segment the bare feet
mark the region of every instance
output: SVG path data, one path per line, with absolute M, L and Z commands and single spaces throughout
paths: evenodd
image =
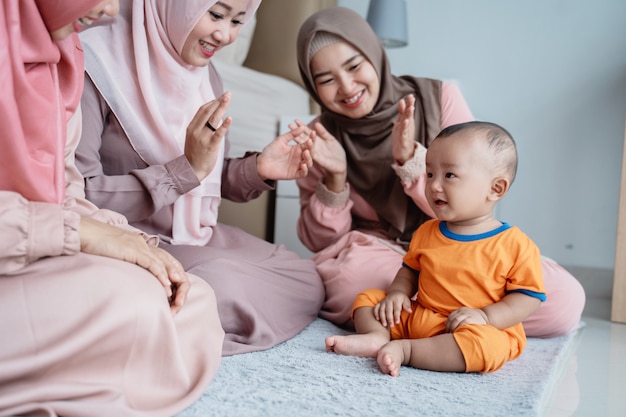
M 386 344 L 389 340 L 383 336 L 374 334 L 356 334 L 344 336 L 336 335 L 330 336 L 325 339 L 326 348 L 327 352 L 333 352 L 344 355 L 374 358 L 376 357 L 380 348 Z
M 404 363 L 405 355 L 403 344 L 403 340 L 394 340 L 396 341 L 391 341 L 379 349 L 377 356 L 377 361 L 380 371 L 394 377 L 398 376 L 402 365 Z

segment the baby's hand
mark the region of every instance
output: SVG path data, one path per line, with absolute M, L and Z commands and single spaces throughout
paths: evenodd
M 446 331 L 451 332 L 455 331 L 459 326 L 469 324 L 489 324 L 488 318 L 484 312 L 480 309 L 471 308 L 467 307 L 461 307 L 450 314 L 446 322 Z
M 410 313 L 412 311 L 410 298 L 405 294 L 400 291 L 392 291 L 379 303 L 374 308 L 374 317 L 385 327 L 390 328 L 399 323 L 402 310 L 404 310 Z

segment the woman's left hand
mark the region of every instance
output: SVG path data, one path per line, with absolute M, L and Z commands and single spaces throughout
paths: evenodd
M 398 104 L 398 117 L 393 127 L 392 134 L 392 154 L 395 162 L 401 165 L 413 157 L 416 147 L 416 143 L 414 139 L 415 135 L 415 121 L 413 116 L 415 109 L 415 98 L 412 94 L 400 100 Z
M 257 158 L 257 171 L 262 180 L 286 180 L 302 178 L 307 175 L 309 169 L 313 163 L 311 154 L 311 150 L 313 142 L 306 132 L 305 125 L 277 137 L 261 151 Z

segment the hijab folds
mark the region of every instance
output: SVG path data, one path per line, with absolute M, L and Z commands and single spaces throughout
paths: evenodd
M 440 131 L 441 109 L 441 81 L 407 76 L 397 77 L 391 74 L 390 66 L 382 44 L 366 21 L 355 11 L 340 6 L 323 9 L 310 17 L 302 24 L 297 41 L 297 52 L 299 69 L 304 83 L 310 94 L 322 108 L 321 123 L 342 145 L 346 151 L 349 183 L 376 211 L 384 229 L 391 238 L 408 243 L 413 232 L 427 217 L 405 193 L 399 178 L 392 169 L 393 162 L 391 136 L 393 125 L 398 115 L 398 101 L 412 93 L 415 97 L 415 140 L 427 147 Z M 326 108 L 317 94 L 310 68 L 309 49 L 318 32 L 326 32 L 341 38 L 356 48 L 371 62 L 380 79 L 380 95 L 371 113 L 359 119 L 352 119 L 333 112 Z
M 200 19 L 218 0 L 135 0 L 122 2 L 119 14 L 112 25 L 95 25 L 80 34 L 85 48 L 85 64 L 87 73 L 116 116 L 138 155 L 149 165 L 163 164 L 183 154 L 187 126 L 201 105 L 216 98 L 223 92 L 221 80 L 211 62 L 206 68 L 187 65 L 181 58 L 182 48 L 187 38 Z M 217 211 L 221 197 L 221 174 L 223 166 L 224 146 L 222 141 L 221 154 L 213 170 L 195 189 L 178 198 L 173 207 L 172 243 L 203 245 L 208 243 L 217 220 Z M 243 23 L 252 18 L 261 0 L 249 0 Z
M 3 0 L 0 6 L 0 19 L 3 23 L 0 32 L 0 77 L 2 88 L 0 99 L 0 164 L 2 171 L 0 178 L 0 190 L 17 192 L 31 201 L 62 203 L 65 193 L 64 162 L 64 150 L 66 139 L 67 122 L 77 108 L 83 88 L 83 57 L 78 38 L 75 32 L 62 41 L 53 41 L 50 32 L 66 26 L 89 12 L 100 1 L 91 0 Z

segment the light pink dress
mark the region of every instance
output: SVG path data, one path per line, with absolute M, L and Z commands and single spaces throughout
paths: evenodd
M 0 44 L 4 45 L 0 77 L 6 88 L 0 96 L 0 143 L 6 156 L 12 146 L 23 145 L 24 153 L 3 161 L 0 167 L 0 306 L 2 313 L 0 325 L 0 416 L 124 416 L 167 417 L 178 413 L 199 397 L 214 377 L 219 366 L 224 335 L 217 312 L 214 292 L 203 280 L 190 275 L 191 287 L 187 301 L 179 313 L 173 316 L 161 285 L 151 273 L 131 263 L 80 252 L 79 223 L 82 215 L 129 229 L 124 217 L 116 213 L 98 209 L 84 199 L 82 178 L 74 166 L 74 149 L 80 136 L 80 113 L 68 120 L 75 110 L 82 87 L 82 55 L 75 34 L 57 44 L 52 42 L 46 25 L 55 27 L 54 19 L 45 20 L 44 10 L 54 17 L 70 13 L 64 25 L 80 17 L 98 2 L 73 0 L 39 3 L 34 0 L 3 0 L 0 9 Z M 49 168 L 49 175 L 30 176 L 20 169 L 20 158 L 30 158 L 30 165 L 39 157 Z M 75 103 L 68 100 L 75 94 Z
M 365 200 L 349 187 L 342 193 L 333 193 L 322 184 L 323 172 L 315 166 L 307 177 L 297 181 L 300 191 L 301 213 L 298 223 L 298 233 L 303 244 L 316 253 L 313 257 L 326 288 L 326 297 L 320 316 L 336 323 L 351 326 L 350 315 L 353 301 L 358 293 L 369 288 L 386 288 L 391 282 L 402 263 L 403 249 L 393 241 L 388 239 L 383 231 L 362 231 L 352 229 L 353 218 L 369 221 L 378 221 L 376 212 Z M 549 259 L 543 257 L 542 261 L 544 282 L 548 297 L 538 310 L 523 323 L 528 336 L 549 337 L 565 334 L 578 327 L 585 301 L 585 295 L 581 285 L 568 271 Z M 402 182 L 405 191 L 426 214 L 434 215 L 425 200 L 425 148 L 420 146 L 412 159 L 402 166 L 393 167 Z M 460 91 L 455 85 L 443 82 L 441 128 L 474 119 Z

